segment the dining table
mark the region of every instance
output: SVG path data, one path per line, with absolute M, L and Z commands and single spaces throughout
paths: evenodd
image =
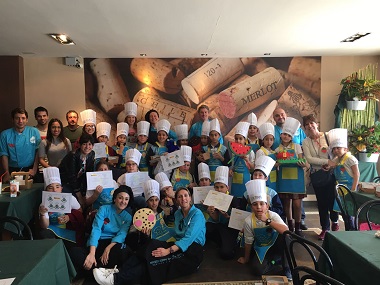
M 361 205 L 368 201 L 375 200 L 376 200 L 380 201 L 380 198 L 376 197 L 375 194 L 371 193 L 366 193 L 359 191 L 353 191 L 355 192 L 351 192 L 355 200 L 356 204 L 356 209 L 351 204 L 348 208 L 348 211 L 351 216 L 355 216 L 356 214 L 357 209 L 359 209 Z M 375 223 L 380 224 L 380 207 L 375 207 L 371 210 L 370 217 L 371 221 Z M 359 221 L 365 221 L 365 211 L 362 211 L 362 212 L 359 217 Z M 352 200 L 350 196 L 347 196 L 347 202 L 352 204 Z
M 378 176 L 377 167 L 377 163 L 373 162 L 365 162 L 359 161 L 358 168 L 359 168 L 360 176 L 359 181 L 362 182 L 372 182 L 374 178 Z
M 15 278 L 12 285 L 29 285 L 33 284 L 44 285 L 69 285 L 71 281 L 76 275 L 76 271 L 64 246 L 62 240 L 58 239 L 46 239 L 42 240 L 26 240 L 0 241 L 0 285 L 2 279 Z

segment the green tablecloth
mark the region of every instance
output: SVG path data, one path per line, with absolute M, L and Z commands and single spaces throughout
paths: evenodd
M 358 191 L 352 193 L 355 199 L 357 205 L 357 209 L 363 204 L 368 201 L 373 200 L 380 200 L 380 198 L 376 197 L 375 194 L 371 194 L 365 193 Z M 380 224 L 380 208 L 376 207 L 371 210 L 370 215 L 371 221 Z M 359 220 L 361 221 L 365 221 L 365 212 L 362 212 L 362 214 L 360 214 Z M 350 215 L 355 216 L 356 212 L 354 214 L 353 207 L 349 207 L 349 211 Z M 347 196 L 348 203 L 349 202 L 351 201 L 350 196 Z
M 380 239 L 374 238 L 375 231 L 339 231 L 335 232 L 327 232 L 326 236 L 323 243 L 323 247 L 327 252 L 332 260 L 335 272 L 335 278 L 348 285 L 380 284 Z
M 359 166 L 360 176 L 359 181 L 364 182 L 371 182 L 374 180 L 372 179 L 378 176 L 378 175 L 376 167 L 376 163 L 370 162 L 359 162 Z
M 74 267 L 64 246 L 62 240 L 54 239 L 47 239 L 43 240 L 34 240 L 0 241 L 0 279 L 17 277 L 12 285 L 20 284 L 21 285 L 30 285 L 34 284 L 43 285 L 69 285 L 71 280 L 76 274 Z

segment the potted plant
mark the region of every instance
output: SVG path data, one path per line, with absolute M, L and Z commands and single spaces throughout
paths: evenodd
M 380 148 L 380 123 L 376 123 L 375 125 L 368 127 L 364 125 L 361 125 L 354 129 L 349 132 L 348 138 L 349 148 L 352 153 L 357 155 L 361 161 L 373 162 L 377 162 L 379 156 Z

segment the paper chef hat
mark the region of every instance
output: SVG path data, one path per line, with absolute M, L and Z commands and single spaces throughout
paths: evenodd
M 178 139 L 179 140 L 188 139 L 188 125 L 186 124 L 180 124 L 182 125 L 178 125 L 174 126 L 174 130 L 177 135 Z
M 248 121 L 249 125 L 252 125 L 257 126 L 257 118 L 255 114 L 253 113 L 252 113 L 248 115 Z
M 207 178 L 211 180 L 210 172 L 209 167 L 209 166 L 203 162 L 198 164 L 198 176 L 200 181 L 203 178 Z
M 119 135 L 123 135 L 128 136 L 129 130 L 129 125 L 127 123 L 123 122 L 117 124 L 117 130 L 116 137 L 121 136 Z
M 247 191 L 248 196 L 251 203 L 251 204 L 255 202 L 263 201 L 267 203 L 266 184 L 266 180 L 256 179 L 255 180 L 251 180 L 249 181 L 245 184 Z
M 132 161 L 139 165 L 142 154 L 141 155 L 140 151 L 134 148 L 131 148 L 126 151 L 125 157 L 125 161 Z
M 275 160 L 268 156 L 262 155 L 255 160 L 255 170 L 260 170 L 268 177 L 272 169 L 276 162 Z
M 137 114 L 137 104 L 134 102 L 128 102 L 124 104 L 124 111 L 126 114 L 126 116 L 135 116 L 136 118 Z
M 97 124 L 96 129 L 96 134 L 97 138 L 104 135 L 110 138 L 111 126 L 109 123 L 105 122 L 101 122 Z
M 207 120 L 203 122 L 202 127 L 201 136 L 207 136 L 208 138 L 210 131 L 210 121 Z
M 156 174 L 155 179 L 159 184 L 160 186 L 160 190 L 161 190 L 166 187 L 171 186 L 172 186 L 171 182 L 169 180 L 167 175 L 163 172 L 160 172 Z
M 147 201 L 148 200 L 152 197 L 154 196 L 158 197 L 159 200 L 160 198 L 160 191 L 159 187 L 160 187 L 159 183 L 155 180 L 148 180 L 143 183 L 143 184 L 145 200 Z
M 342 147 L 347 148 L 347 129 L 339 128 L 335 128 L 337 129 L 333 129 L 328 132 L 328 138 L 330 146 L 331 149 L 335 147 Z
M 218 119 L 214 118 L 216 119 L 213 119 L 210 123 L 210 132 L 212 131 L 216 131 L 220 134 L 221 134 L 220 125 Z
M 57 183 L 61 184 L 61 182 L 59 170 L 57 167 L 48 167 L 43 169 L 44 186 L 46 190 L 46 188 L 47 186 L 53 183 Z
M 221 166 L 217 167 L 215 174 L 214 184 L 218 182 L 222 183 L 228 186 L 229 174 L 229 168 L 226 166 Z
M 182 146 L 181 145 L 181 149 L 180 147 L 184 160 L 184 161 L 191 162 L 192 154 L 192 148 L 189 146 L 184 146 L 186 145 Z
M 170 127 L 171 125 L 169 121 L 164 119 L 157 121 L 157 133 L 162 130 L 166 132 L 168 135 L 169 133 Z
M 149 136 L 150 123 L 146 121 L 141 121 L 137 123 L 137 135 L 142 135 Z
M 271 135 L 275 136 L 275 133 L 273 124 L 269 123 L 263 123 L 259 128 L 261 139 L 264 139 L 266 135 Z
M 80 116 L 82 121 L 84 125 L 89 123 L 96 124 L 96 112 L 91 109 L 87 109 L 81 112 L 80 111 Z
M 235 136 L 236 134 L 241 135 L 245 138 L 247 138 L 248 132 L 250 125 L 248 122 L 239 122 L 236 126 L 235 132 Z
M 292 137 L 294 136 L 301 125 L 299 121 L 296 119 L 291 117 L 287 117 L 285 121 L 283 126 L 282 133 L 284 133 L 288 134 Z

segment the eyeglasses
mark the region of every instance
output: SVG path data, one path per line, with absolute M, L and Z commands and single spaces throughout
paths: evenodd
M 85 128 L 95 128 L 95 125 L 86 125 Z

